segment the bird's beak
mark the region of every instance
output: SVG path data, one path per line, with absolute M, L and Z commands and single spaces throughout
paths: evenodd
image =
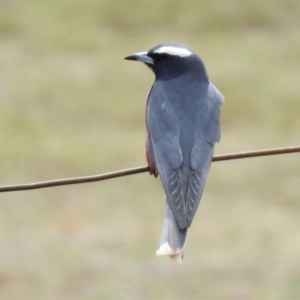
M 136 53 L 128 56 L 123 59 L 130 60 L 144 62 L 145 64 L 152 65 L 154 64 L 154 60 L 146 54 L 148 53 L 146 52 L 138 52 L 140 53 Z

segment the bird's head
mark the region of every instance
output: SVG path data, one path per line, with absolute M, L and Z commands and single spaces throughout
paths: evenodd
M 153 70 L 157 79 L 162 79 L 166 80 L 171 79 L 175 77 L 180 76 L 186 73 L 190 73 L 194 74 L 199 77 L 207 79 L 207 75 L 204 64 L 201 59 L 194 50 L 184 45 L 176 43 L 164 43 L 154 47 L 147 52 L 141 52 L 130 55 L 124 58 L 130 60 L 139 61 L 144 63 Z

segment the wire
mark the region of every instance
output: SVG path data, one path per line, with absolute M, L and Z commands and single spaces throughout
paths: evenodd
M 0 192 L 7 192 L 25 190 L 39 189 L 44 188 L 58 186 L 75 184 L 92 182 L 105 180 L 114 178 L 136 174 L 140 173 L 149 172 L 149 168 L 145 166 L 146 167 L 140 167 L 122 170 L 103 174 L 88 176 L 55 180 L 39 182 L 35 183 L 0 186 Z M 300 146 L 291 147 L 270 149 L 252 151 L 235 153 L 219 155 L 214 156 L 212 162 L 238 159 L 265 156 L 283 154 L 300 152 Z

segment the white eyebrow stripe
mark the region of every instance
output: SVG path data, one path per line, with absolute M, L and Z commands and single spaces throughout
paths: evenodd
M 154 51 L 154 53 L 160 53 L 158 54 L 165 53 L 171 55 L 173 55 L 183 57 L 187 57 L 193 54 L 192 53 L 190 50 L 189 50 L 185 48 L 181 48 L 172 46 L 163 46 Z

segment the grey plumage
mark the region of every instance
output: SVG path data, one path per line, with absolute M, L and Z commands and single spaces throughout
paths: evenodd
M 220 112 L 223 96 L 209 80 L 205 67 L 200 57 L 191 49 L 183 45 L 175 43 L 164 43 L 153 48 L 147 52 L 134 54 L 126 58 L 143 62 L 152 69 L 155 75 L 155 81 L 148 96 L 146 108 L 146 120 L 148 133 L 147 148 L 147 160 L 152 173 L 159 174 L 167 197 L 166 212 L 163 232 L 157 252 L 158 255 L 168 255 L 180 262 L 186 242 L 186 233 L 191 224 L 199 204 L 203 191 L 213 155 L 214 144 L 220 140 Z

